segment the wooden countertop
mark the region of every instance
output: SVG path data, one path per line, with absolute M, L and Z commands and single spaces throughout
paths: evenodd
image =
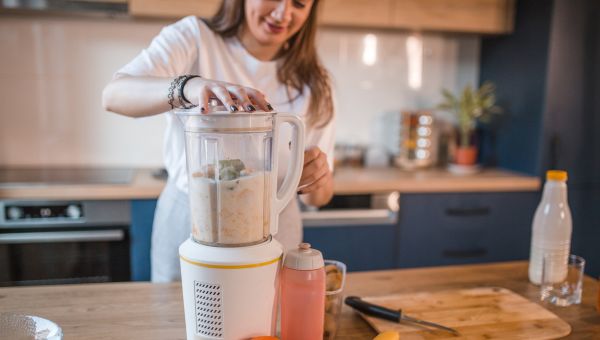
M 185 339 L 185 327 L 180 283 L 160 284 L 137 282 L 133 283 L 120 283 L 0 288 L 0 312 L 14 312 L 37 315 L 54 321 L 61 326 L 67 339 L 100 339 Z M 373 296 L 424 291 L 432 292 L 441 290 L 487 286 L 496 286 L 510 289 L 532 301 L 538 301 L 538 289 L 527 281 L 527 262 L 520 261 L 493 264 L 454 266 L 353 273 L 349 274 L 344 295 Z M 584 278 L 582 304 L 564 308 L 551 306 L 544 306 L 573 326 L 568 339 L 600 338 L 600 313 L 595 310 L 598 293 L 599 282 L 589 277 Z M 344 305 L 337 339 L 359 340 L 370 339 L 376 334 L 364 321 L 349 308 Z
M 497 169 L 487 169 L 479 173 L 471 175 L 456 175 L 442 169 L 435 169 L 413 172 L 409 172 L 394 168 L 337 168 L 334 177 L 334 194 L 363 194 L 396 191 L 403 193 L 446 192 L 474 192 L 535 191 L 540 188 L 540 180 L 535 177 Z M 61 200 L 78 199 L 100 200 L 107 199 L 153 199 L 157 198 L 165 185 L 165 181 L 153 177 L 151 169 L 138 169 L 135 174 L 131 183 L 122 185 L 57 185 L 0 187 L 0 199 L 57 199 Z
M 486 169 L 478 173 L 470 175 L 459 175 L 451 173 L 443 169 L 434 169 L 411 172 L 405 171 L 395 168 L 340 168 L 335 170 L 334 181 L 334 193 L 339 194 L 353 194 L 396 191 L 403 193 L 450 192 L 480 192 L 533 191 L 540 190 L 540 178 L 499 169 Z

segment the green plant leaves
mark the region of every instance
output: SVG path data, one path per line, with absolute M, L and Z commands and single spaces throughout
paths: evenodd
M 502 113 L 501 107 L 496 106 L 495 86 L 492 82 L 486 81 L 479 88 L 475 90 L 469 85 L 464 87 L 459 98 L 446 89 L 442 89 L 442 94 L 444 99 L 437 107 L 442 110 L 447 111 L 455 115 L 458 123 L 457 127 L 461 135 L 460 138 L 462 146 L 467 146 L 470 140 L 470 136 L 475 129 L 478 121 L 485 124 L 490 123 L 494 115 Z

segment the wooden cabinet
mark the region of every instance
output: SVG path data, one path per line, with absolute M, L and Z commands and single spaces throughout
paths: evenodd
M 354 27 L 381 28 L 389 28 L 393 27 L 392 23 L 393 13 L 390 9 L 393 8 L 395 0 L 322 0 L 321 6 L 322 6 L 319 16 L 319 22 L 323 25 L 329 26 Z
M 202 17 L 209 17 L 214 15 L 222 0 L 129 0 L 129 13 L 134 16 L 145 17 L 170 18 L 178 18 L 190 15 L 194 15 Z
M 391 23 L 393 27 L 402 28 L 441 31 L 471 32 L 491 34 L 500 34 L 509 33 L 513 31 L 514 0 L 397 0 L 393 2 Z
M 322 0 L 322 9 L 319 20 L 322 25 L 332 27 L 377 28 L 386 29 L 398 29 L 428 31 L 466 32 L 471 33 L 496 34 L 504 34 L 512 32 L 513 28 L 514 8 L 514 0 L 356 0 Z M 129 11 L 132 16 L 175 18 L 190 15 L 208 17 L 214 14 L 222 0 L 129 0 Z

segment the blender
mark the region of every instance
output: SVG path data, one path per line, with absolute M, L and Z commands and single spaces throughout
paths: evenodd
M 202 114 L 196 109 L 174 111 L 183 124 L 185 132 L 186 154 L 192 234 L 179 248 L 187 339 L 246 339 L 253 336 L 275 335 L 278 299 L 279 279 L 283 248 L 272 236 L 278 232 L 278 215 L 295 195 L 302 170 L 304 145 L 304 125 L 296 115 L 269 112 L 229 113 L 222 107 L 218 107 L 209 114 Z M 278 156 L 279 144 L 289 142 L 280 140 L 281 124 L 289 124 L 292 128 L 289 160 L 285 177 L 278 188 Z

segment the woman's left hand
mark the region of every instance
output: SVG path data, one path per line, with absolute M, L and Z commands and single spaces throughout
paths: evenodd
M 309 205 L 321 206 L 328 203 L 331 198 L 333 191 L 333 178 L 327 160 L 327 155 L 316 146 L 308 149 L 304 152 L 304 162 L 302 174 L 300 180 L 298 192 L 300 194 L 309 194 L 306 200 Z

